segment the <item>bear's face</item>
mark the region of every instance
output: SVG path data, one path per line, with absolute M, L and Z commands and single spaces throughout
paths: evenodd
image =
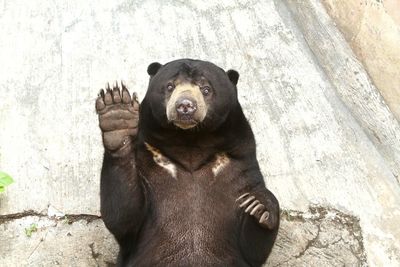
M 231 110 L 237 103 L 237 93 L 236 86 L 239 75 L 236 71 L 232 70 L 226 72 L 212 63 L 204 61 L 187 59 L 183 59 L 170 62 L 164 65 L 157 63 L 150 64 L 148 68 L 148 73 L 150 77 L 149 87 L 146 95 L 146 99 L 149 104 L 153 115 L 161 126 L 168 128 L 174 126 L 184 130 L 193 128 L 213 130 L 223 123 Z

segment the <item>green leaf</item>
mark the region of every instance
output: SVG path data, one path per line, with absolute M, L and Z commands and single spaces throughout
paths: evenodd
M 32 223 L 28 228 L 25 228 L 25 233 L 27 237 L 31 237 L 33 232 L 37 232 L 38 228 L 37 229 L 38 225 L 36 223 Z
M 4 187 L 9 185 L 13 183 L 14 181 L 11 176 L 6 173 L 0 171 L 0 192 L 4 191 Z

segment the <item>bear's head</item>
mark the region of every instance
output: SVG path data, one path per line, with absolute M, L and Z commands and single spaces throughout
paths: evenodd
M 184 59 L 180 59 L 168 63 L 164 65 L 156 62 L 149 65 L 147 71 L 150 76 L 149 86 L 143 102 L 147 105 L 151 112 L 152 116 L 162 128 L 171 128 L 186 130 L 195 128 L 202 130 L 213 130 L 219 127 L 225 121 L 231 110 L 235 108 L 238 104 L 236 87 L 239 76 L 238 72 L 234 70 L 225 71 L 212 63 L 200 60 Z

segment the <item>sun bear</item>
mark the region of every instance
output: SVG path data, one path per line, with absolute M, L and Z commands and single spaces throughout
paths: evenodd
M 123 83 L 101 90 L 96 101 L 96 107 L 105 150 L 101 175 L 101 215 L 106 226 L 120 245 L 117 266 L 260 266 L 266 261 L 275 240 L 279 226 L 279 205 L 277 199 L 266 187 L 257 161 L 255 138 L 238 101 L 237 86 L 239 75 L 235 70 L 225 71 L 212 63 L 200 60 L 180 59 L 163 65 L 157 62 L 149 65 L 147 71 L 150 78 L 147 92 L 140 106 L 134 93 L 132 97 Z

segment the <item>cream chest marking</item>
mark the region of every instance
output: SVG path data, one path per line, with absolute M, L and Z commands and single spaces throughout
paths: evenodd
M 230 161 L 226 153 L 219 153 L 217 154 L 216 155 L 216 159 L 212 168 L 212 173 L 213 171 L 214 177 L 215 177 L 228 166 Z
M 164 169 L 175 179 L 177 179 L 177 169 L 175 165 L 156 148 L 145 142 L 145 145 L 147 149 L 152 155 L 155 162 L 155 163 Z

